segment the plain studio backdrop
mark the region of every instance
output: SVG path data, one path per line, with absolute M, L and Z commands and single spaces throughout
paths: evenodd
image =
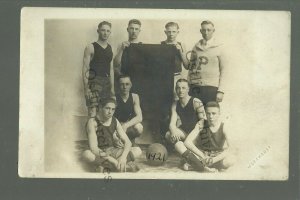
M 187 50 L 191 50 L 195 43 L 201 39 L 200 24 L 202 20 L 211 20 L 215 25 L 215 37 L 219 42 L 223 43 L 224 51 L 226 55 L 226 80 L 224 100 L 221 104 L 222 117 L 231 131 L 229 135 L 230 145 L 237 149 L 238 162 L 235 166 L 235 178 L 244 180 L 244 175 L 258 179 L 286 179 L 288 174 L 289 124 L 289 77 L 290 69 L 289 65 L 290 53 L 290 14 L 285 12 L 237 12 L 207 11 L 208 15 L 200 18 L 183 19 L 177 15 L 172 19 L 141 19 L 142 25 L 139 37 L 142 43 L 157 44 L 166 39 L 164 32 L 164 25 L 170 21 L 178 22 L 180 28 L 177 40 L 185 44 Z M 86 139 L 84 128 L 87 113 L 83 91 L 82 71 L 83 57 L 84 50 L 87 45 L 97 40 L 97 26 L 99 22 L 106 20 L 112 23 L 112 31 L 109 40 L 115 54 L 117 46 L 128 38 L 126 28 L 130 18 L 112 19 L 107 14 L 107 18 L 77 19 L 46 19 L 44 23 L 45 37 L 45 144 L 45 172 L 81 172 L 73 156 L 75 141 Z M 188 72 L 184 71 L 185 77 Z

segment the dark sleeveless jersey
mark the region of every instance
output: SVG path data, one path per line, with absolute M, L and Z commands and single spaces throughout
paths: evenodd
M 223 130 L 224 123 L 221 123 L 220 127 L 219 128 L 216 132 L 212 132 L 208 126 L 207 123 L 207 121 L 205 121 L 205 125 L 203 130 L 201 131 L 200 132 L 198 140 L 199 140 L 198 144 L 202 150 L 211 151 L 222 151 L 225 141 L 225 136 Z
M 130 93 L 128 98 L 126 102 L 124 102 L 120 95 L 116 95 L 117 106 L 116 109 L 114 116 L 121 122 L 125 122 L 131 119 L 135 116 L 133 104 L 133 98 L 132 93 Z
M 105 148 L 103 149 L 114 146 L 113 134 L 115 133 L 117 126 L 117 122 L 116 118 L 112 117 L 112 118 L 110 126 L 105 126 L 101 123 L 97 117 L 95 117 L 95 119 L 97 123 L 97 129 L 96 133 L 97 137 L 98 145 L 99 148 Z
M 194 98 L 192 96 L 185 107 L 182 107 L 179 101 L 177 103 L 176 107 L 176 111 L 179 116 L 181 120 L 182 125 L 179 127 L 188 134 L 193 130 L 195 126 L 198 121 L 197 113 L 194 109 L 193 102 Z
M 93 79 L 95 76 L 108 77 L 110 74 L 110 64 L 112 60 L 113 55 L 111 45 L 110 47 L 109 43 L 105 49 L 96 42 L 94 42 L 93 44 L 92 42 L 94 49 L 94 54 L 92 59 L 90 62 L 90 68 L 89 79 Z
M 180 73 L 182 70 L 182 60 L 179 50 L 178 50 L 175 57 L 175 60 L 174 73 Z M 161 44 L 166 45 L 172 45 L 176 46 L 173 44 L 169 44 L 165 42 L 167 41 L 162 41 Z M 181 43 L 179 42 L 176 43 L 179 44 L 181 47 Z

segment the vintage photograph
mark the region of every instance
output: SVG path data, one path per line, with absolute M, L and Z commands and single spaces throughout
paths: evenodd
M 19 159 L 19 177 L 87 178 L 116 179 L 166 179 L 225 180 L 288 180 L 289 159 L 290 58 L 291 14 L 285 11 L 176 10 L 160 9 L 45 8 L 23 8 L 21 15 L 20 114 Z

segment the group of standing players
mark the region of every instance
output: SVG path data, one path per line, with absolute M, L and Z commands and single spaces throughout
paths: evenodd
M 202 21 L 200 32 L 203 38 L 196 43 L 192 50 L 187 52 L 184 44 L 176 40 L 179 30 L 179 25 L 174 22 L 170 22 L 165 25 L 166 40 L 161 42 L 162 45 L 174 45 L 178 51 L 174 68 L 174 101 L 171 107 L 171 113 L 169 129 L 165 136 L 166 141 L 174 145 L 175 149 L 182 157 L 182 166 L 183 170 L 211 171 L 222 170 L 231 166 L 234 161 L 229 146 L 226 127 L 220 119 L 220 107 L 218 102 L 222 101 L 224 93 L 223 89 L 224 73 L 225 68 L 222 53 L 221 44 L 217 43 L 213 35 L 215 30 L 214 25 L 211 21 Z M 134 161 L 136 157 L 141 156 L 141 151 L 134 139 L 143 133 L 143 127 L 142 122 L 143 118 L 139 95 L 131 92 L 132 82 L 129 76 L 121 73 L 121 61 L 124 50 L 133 43 L 141 43 L 138 36 L 141 31 L 141 22 L 136 19 L 131 19 L 128 24 L 127 30 L 128 34 L 128 40 L 120 44 L 114 57 L 108 40 L 112 27 L 111 23 L 104 21 L 98 25 L 98 40 L 87 46 L 84 52 L 83 67 L 83 76 L 84 90 L 89 117 L 87 124 L 87 131 L 89 147 L 83 154 L 84 158 L 102 168 L 108 167 L 110 170 L 122 172 L 126 171 L 137 172 L 139 168 Z M 182 77 L 182 66 L 189 71 L 187 79 Z M 190 58 L 187 57 L 190 52 Z

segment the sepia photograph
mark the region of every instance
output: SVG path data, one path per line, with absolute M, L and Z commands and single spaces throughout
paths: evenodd
M 291 25 L 291 14 L 287 11 L 206 10 L 168 9 L 49 8 L 32 8 L 22 8 L 21 16 L 20 73 L 20 106 L 19 155 L 18 172 L 20 177 L 67 178 L 93 178 L 111 181 L 115 179 L 171 179 L 194 180 L 274 180 L 285 181 L 289 179 L 290 67 Z

